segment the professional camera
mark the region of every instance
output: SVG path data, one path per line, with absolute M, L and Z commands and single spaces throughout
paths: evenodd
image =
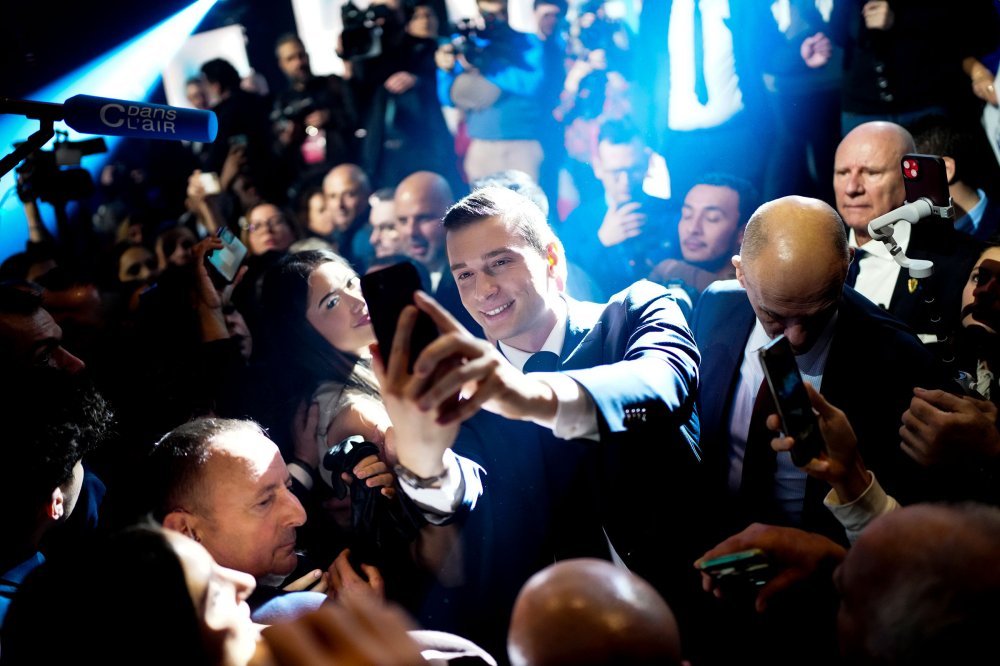
M 454 48 L 455 55 L 463 55 L 468 63 L 474 67 L 480 68 L 482 55 L 484 50 L 478 27 L 473 19 L 465 18 L 457 21 L 455 35 L 451 41 Z
M 67 132 L 57 131 L 57 140 L 53 149 L 49 151 L 39 149 L 30 154 L 16 170 L 18 174 L 17 192 L 20 199 L 25 202 L 39 199 L 47 203 L 60 204 L 70 201 L 85 199 L 94 193 L 94 183 L 89 171 L 79 167 L 82 157 L 106 152 L 107 148 L 103 137 L 73 142 L 66 140 Z
M 307 116 L 318 108 L 315 100 L 311 97 L 305 97 L 289 103 L 272 111 L 270 117 L 271 123 L 288 122 L 300 122 Z
M 363 10 L 356 5 L 350 0 L 342 7 L 341 14 L 343 29 L 341 37 L 342 58 L 346 60 L 356 60 L 376 57 L 382 53 L 382 26 L 390 17 L 391 9 L 385 5 L 374 4 Z

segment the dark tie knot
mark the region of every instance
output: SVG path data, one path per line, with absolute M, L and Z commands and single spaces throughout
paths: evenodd
M 558 369 L 559 359 L 558 355 L 553 352 L 547 351 L 540 351 L 532 355 L 525 364 L 523 370 L 524 373 L 535 372 L 553 372 Z

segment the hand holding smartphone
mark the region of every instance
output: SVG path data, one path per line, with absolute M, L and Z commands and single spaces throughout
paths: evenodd
M 247 254 L 247 248 L 228 227 L 223 226 L 218 229 L 217 235 L 223 243 L 223 249 L 213 251 L 206 257 L 206 261 L 215 269 L 215 273 L 227 284 L 233 282 L 243 260 Z
M 388 365 L 394 337 L 400 315 L 406 306 L 414 304 L 413 294 L 423 287 L 417 270 L 411 263 L 404 261 L 360 277 L 360 286 L 367 305 L 371 321 L 384 362 Z M 414 362 L 424 348 L 438 336 L 438 330 L 430 316 L 419 310 L 416 323 L 411 335 L 408 371 L 412 373 Z
M 774 399 L 782 425 L 782 432 L 796 440 L 791 452 L 792 462 L 801 468 L 824 452 L 825 445 L 816 416 L 807 393 L 790 344 L 784 335 L 780 335 L 766 345 L 760 350 L 759 355 L 767 383 Z
M 752 591 L 765 585 L 775 574 L 770 565 L 769 559 L 764 551 L 758 548 L 754 548 L 699 562 L 698 567 L 702 572 L 710 575 L 724 592 L 732 592 L 739 589 Z

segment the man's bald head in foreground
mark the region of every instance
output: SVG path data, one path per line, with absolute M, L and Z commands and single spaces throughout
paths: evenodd
M 804 353 L 810 349 L 824 328 L 840 299 L 851 257 L 843 222 L 835 210 L 823 202 L 815 199 L 791 196 L 775 200 L 761 205 L 748 221 L 740 253 L 733 260 L 739 282 L 745 288 L 754 311 L 770 337 L 785 334 L 796 353 Z
M 948 663 L 963 664 L 995 664 L 997 657 L 995 632 L 1000 623 L 1000 508 L 983 505 L 947 505 L 917 504 L 884 515 L 866 528 L 834 575 L 841 598 L 838 627 L 843 655 L 852 663 L 890 664 L 911 666 Z
M 553 564 L 534 575 L 522 588 L 514 608 L 508 640 L 509 657 L 513 666 L 536 666 L 613 664 L 618 665 L 655 664 L 671 665 L 682 664 L 679 631 L 674 615 L 665 602 L 647 582 L 635 575 L 606 561 L 594 559 L 575 559 Z

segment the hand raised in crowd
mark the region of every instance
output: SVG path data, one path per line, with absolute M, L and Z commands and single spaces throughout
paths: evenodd
M 219 177 L 221 189 L 227 191 L 240 173 L 245 167 L 248 161 L 246 145 L 237 145 L 230 146 L 227 156 L 223 164 Z
M 827 402 L 825 398 L 809 384 L 804 384 L 816 414 L 825 444 L 825 451 L 802 468 L 809 474 L 830 484 L 836 493 L 841 503 L 849 503 L 864 493 L 871 481 L 870 476 L 857 450 L 857 438 L 844 412 Z M 793 437 L 776 437 L 770 442 L 775 451 L 789 451 L 796 445 Z M 780 431 L 781 423 L 778 414 L 771 414 L 767 420 L 767 427 L 774 431 Z
M 327 591 L 328 595 L 338 600 L 342 600 L 346 597 L 365 597 L 378 601 L 383 601 L 385 597 L 384 582 L 380 571 L 373 565 L 363 563 L 359 564 L 363 577 L 355 569 L 349 558 L 351 550 L 345 549 L 338 556 L 327 570 L 329 587 Z
M 411 73 L 404 71 L 398 71 L 388 77 L 384 84 L 385 89 L 389 92 L 395 95 L 403 94 L 413 88 L 417 81 L 417 77 Z
M 726 539 L 702 555 L 695 564 L 697 569 L 699 562 L 758 547 L 767 554 L 772 568 L 777 570 L 773 578 L 760 589 L 755 600 L 755 607 L 758 612 L 764 612 L 773 597 L 799 583 L 813 578 L 818 575 L 829 576 L 833 568 L 843 560 L 847 552 L 845 548 L 821 535 L 793 528 L 773 526 L 755 523 L 737 534 Z M 702 573 L 702 585 L 704 590 L 721 598 L 724 594 L 714 579 L 706 573 Z
M 917 387 L 908 410 L 903 414 L 900 432 L 902 449 L 922 466 L 964 464 L 978 464 L 1000 455 L 1000 432 L 997 428 L 997 408 L 991 401 L 968 397 L 961 397 L 939 390 L 929 390 Z
M 415 666 L 426 664 L 416 643 L 407 632 L 414 628 L 411 620 L 397 607 L 378 603 L 364 598 L 350 598 L 339 604 L 326 605 L 291 622 L 273 625 L 263 631 L 262 636 L 270 652 L 270 656 L 275 666 L 367 666 L 373 664 L 400 666 Z
M 640 211 L 641 203 L 632 201 L 619 206 L 615 204 L 610 205 L 598 231 L 598 238 L 604 247 L 611 247 L 619 244 L 627 240 L 641 235 L 643 228 L 647 221 L 647 216 Z
M 803 60 L 809 68 L 817 68 L 822 67 L 828 63 L 832 53 L 832 42 L 824 33 L 820 32 L 805 39 L 800 48 L 800 53 Z
M 862 11 L 866 27 L 872 30 L 879 30 L 886 31 L 891 29 L 894 23 L 894 14 L 887 0 L 870 0 L 863 6 Z
M 202 177 L 203 171 L 195 169 L 189 177 L 186 193 L 186 204 L 189 210 L 197 215 L 202 224 L 213 234 L 222 223 L 222 216 L 218 208 L 218 193 L 207 193 Z
M 437 49 L 435 53 L 435 63 L 438 68 L 449 73 L 454 69 L 456 62 L 455 46 L 451 44 L 444 44 Z
M 205 259 L 210 252 L 222 249 L 223 241 L 214 235 L 201 240 L 193 246 L 195 279 L 192 291 L 192 305 L 199 315 L 202 339 L 206 342 L 230 337 L 223 310 L 225 305 L 229 303 L 234 289 L 241 281 L 247 270 L 247 266 L 242 266 L 231 283 L 224 285 L 220 290 L 211 278 Z

